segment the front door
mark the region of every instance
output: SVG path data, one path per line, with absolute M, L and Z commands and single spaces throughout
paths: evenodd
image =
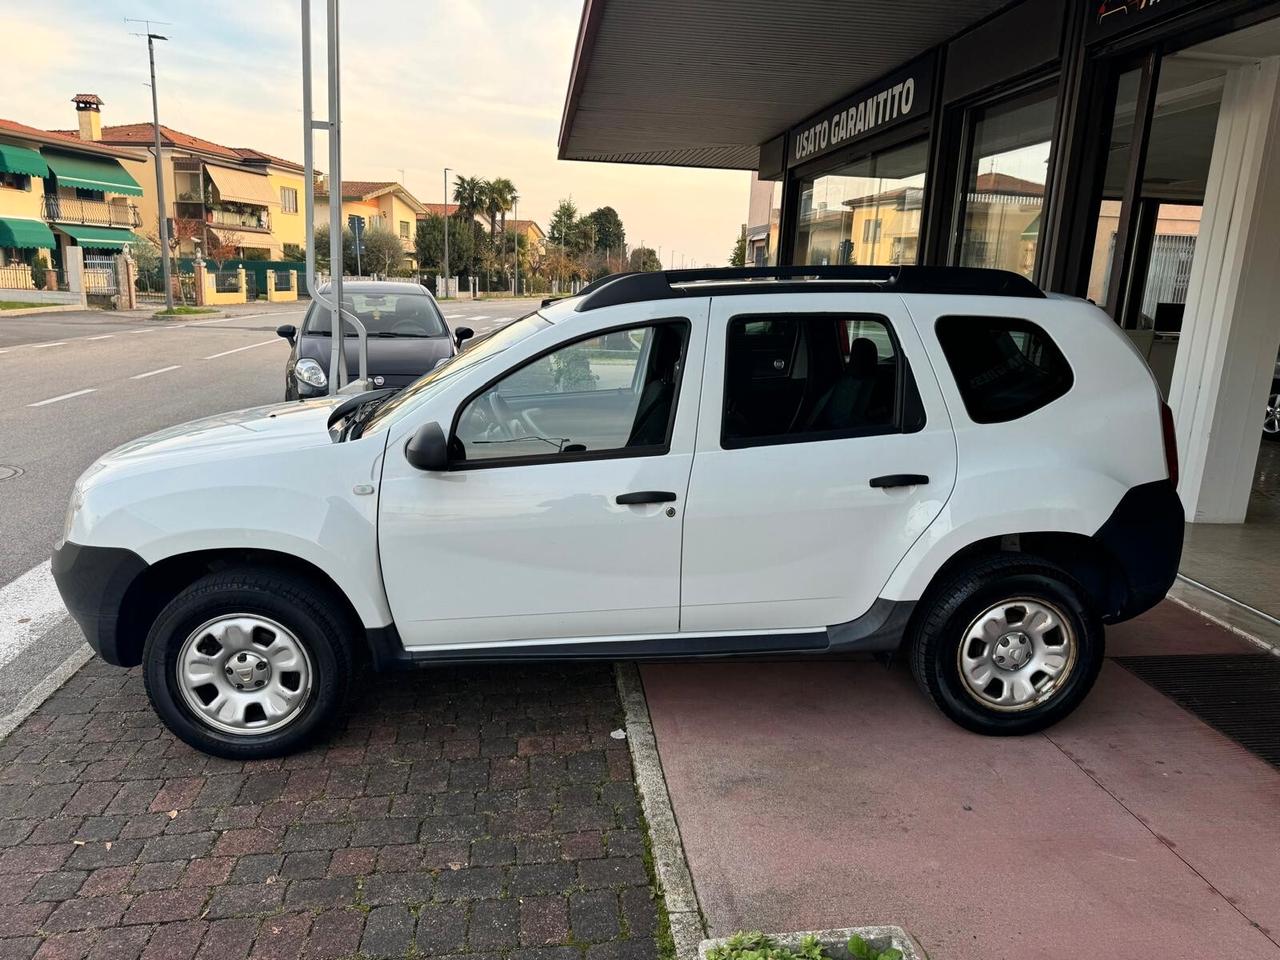
M 705 386 L 684 531 L 681 631 L 774 631 L 818 628 L 849 622 L 867 611 L 908 549 L 939 514 L 953 487 L 957 465 L 951 424 L 919 338 L 899 298 L 883 294 L 848 294 L 835 309 L 828 294 L 787 297 L 760 295 L 713 299 L 708 335 Z
M 459 408 L 450 439 L 457 461 L 450 471 L 421 472 L 406 464 L 402 450 L 389 447 L 381 491 L 379 533 L 384 580 L 394 619 L 406 647 L 440 647 L 588 637 L 631 638 L 678 631 L 681 530 L 695 435 L 705 311 L 695 324 L 684 318 L 612 323 L 607 331 L 580 337 L 521 364 L 468 398 Z

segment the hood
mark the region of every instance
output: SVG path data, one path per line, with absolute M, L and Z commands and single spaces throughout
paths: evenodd
M 416 338 L 380 338 L 371 336 L 368 340 L 369 355 L 368 372 L 370 376 L 393 377 L 402 382 L 419 377 L 432 370 L 439 361 L 452 355 L 454 351 L 452 340 L 448 336 Z M 299 343 L 297 355 L 299 359 L 308 358 L 316 360 L 327 374 L 329 370 L 331 343 L 330 337 L 304 336 Z M 346 338 L 346 356 L 349 376 L 353 379 L 358 375 L 358 341 L 354 338 Z
M 161 430 L 122 445 L 104 455 L 82 475 L 79 484 L 83 487 L 103 475 L 132 473 L 163 465 L 184 465 L 206 460 L 226 461 L 260 454 L 332 444 L 327 427 L 329 411 L 346 398 L 327 396 L 310 401 L 275 404 L 212 416 Z

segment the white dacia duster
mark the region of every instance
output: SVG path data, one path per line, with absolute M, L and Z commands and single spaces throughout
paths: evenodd
M 270 406 L 197 421 L 128 444 L 103 457 L 78 480 L 52 567 L 66 604 L 99 654 L 112 665 L 142 665 L 153 706 L 178 737 L 207 752 L 243 759 L 287 753 L 315 739 L 340 712 L 359 669 L 503 661 L 906 652 L 922 689 L 952 720 L 981 733 L 1021 734 L 1060 720 L 1086 696 L 1103 660 L 1104 626 L 1139 614 L 1163 598 L 1178 568 L 1183 528 L 1171 416 L 1144 361 L 1105 313 L 1080 300 L 1048 296 L 1016 274 L 949 268 L 799 267 L 614 275 L 490 334 L 404 389 Z

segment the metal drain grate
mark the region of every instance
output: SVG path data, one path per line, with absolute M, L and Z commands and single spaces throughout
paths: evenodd
M 1280 658 L 1269 654 L 1221 655 L 1201 654 L 1115 658 L 1116 662 L 1214 728 L 1260 758 L 1280 769 Z

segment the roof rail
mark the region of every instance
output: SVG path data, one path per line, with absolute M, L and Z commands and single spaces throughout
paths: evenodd
M 768 267 L 717 268 L 616 274 L 593 282 L 580 293 L 576 310 L 581 312 L 624 303 L 715 294 L 719 295 L 839 290 L 856 283 L 860 292 L 1003 296 L 1044 299 L 1045 293 L 1027 278 L 1010 271 L 963 267 L 903 266 L 782 266 Z

